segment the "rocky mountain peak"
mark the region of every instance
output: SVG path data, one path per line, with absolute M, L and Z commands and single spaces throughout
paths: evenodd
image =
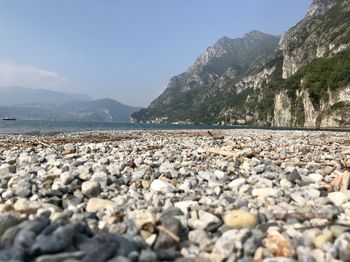
M 250 32 L 245 34 L 245 35 L 242 37 L 247 39 L 249 40 L 253 40 L 257 39 L 258 40 L 263 39 L 267 37 L 271 37 L 272 36 L 265 33 L 255 30 L 254 30 Z
M 313 0 L 313 1 L 310 7 L 306 16 L 306 18 L 310 18 L 316 16 L 322 15 L 324 14 L 330 9 L 337 4 L 337 0 Z
M 249 56 L 252 50 L 250 49 L 255 49 L 255 45 L 258 44 L 264 45 L 265 44 L 270 47 L 275 45 L 275 43 L 280 37 L 271 35 L 255 30 L 253 30 L 242 37 L 233 39 L 225 36 L 221 38 L 215 43 L 209 47 L 198 57 L 193 66 L 189 67 L 189 71 L 196 69 L 211 62 L 215 59 L 221 58 L 228 59 L 232 61 L 236 60 L 239 63 L 242 59 L 242 57 Z
M 232 39 L 226 36 L 225 36 L 221 38 L 215 43 L 218 44 L 224 44 L 232 42 Z
M 219 53 L 219 54 L 224 52 L 231 48 L 232 44 L 234 40 L 228 37 L 225 36 L 221 38 L 211 46 L 207 48 L 206 52 L 211 51 L 209 52 L 215 53 Z

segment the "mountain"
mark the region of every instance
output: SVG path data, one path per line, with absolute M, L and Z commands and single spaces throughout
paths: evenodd
M 171 79 L 168 86 L 162 95 L 155 100 L 149 107 L 131 115 L 137 121 L 179 121 L 213 123 L 221 123 L 282 126 L 289 127 L 321 127 L 350 126 L 350 7 L 349 0 L 314 0 L 303 20 L 285 33 L 281 38 L 254 31 L 238 39 L 223 38 L 204 52 L 186 72 Z
M 5 107 L 0 105 L 0 118 L 9 117 L 16 117 L 17 119 L 28 120 L 46 120 L 69 121 L 105 122 L 130 122 L 130 115 L 141 108 L 137 107 L 128 106 L 111 99 L 100 99 L 102 100 L 80 101 L 70 101 L 59 103 L 47 104 L 49 103 L 41 104 L 27 104 Z
M 170 120 L 184 120 L 189 119 L 206 120 L 210 121 L 215 119 L 205 113 L 214 113 L 210 108 L 203 111 L 203 106 L 213 105 L 212 96 L 216 95 L 218 90 L 223 90 L 235 93 L 236 87 L 230 84 L 232 81 L 240 79 L 247 71 L 252 70 L 258 65 L 274 55 L 274 52 L 278 45 L 279 37 L 266 34 L 256 31 L 252 31 L 241 38 L 233 39 L 226 37 L 222 38 L 200 55 L 192 66 L 185 72 L 170 79 L 168 86 L 163 93 L 147 108 L 137 113 L 133 114 L 133 119 L 145 121 L 166 116 Z
M 42 89 L 35 89 L 19 87 L 7 87 L 5 88 L 0 88 L 0 118 L 11 117 L 26 120 L 51 120 L 66 121 L 111 122 L 129 122 L 131 113 L 140 110 L 140 108 L 126 105 L 111 99 L 92 100 L 88 95 L 73 94 Z
M 330 127 L 350 127 L 350 115 L 349 111 L 350 97 L 350 0 L 314 0 L 305 18 L 294 27 L 289 30 L 282 39 L 280 47 L 283 52 L 282 76 L 284 80 L 284 88 L 277 93 L 275 97 L 273 125 L 280 126 Z
M 16 86 L 10 86 L 8 87 L 0 87 L 0 106 L 9 106 L 21 104 L 46 103 L 51 104 L 49 103 L 54 103 L 65 102 L 74 100 L 87 101 L 92 100 L 92 98 L 86 95 L 80 94 L 75 94 L 55 91 L 43 89 L 35 89 Z

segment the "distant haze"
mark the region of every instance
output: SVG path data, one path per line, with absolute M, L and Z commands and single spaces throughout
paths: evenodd
M 139 108 L 126 105 L 112 99 L 107 99 L 92 100 L 88 95 L 61 92 L 43 89 L 36 89 L 13 86 L 8 87 L 0 87 L 0 118 L 14 118 L 24 120 L 47 120 L 70 121 L 101 122 L 129 122 L 132 113 L 141 109 Z
M 10 86 L 8 87 L 0 87 L 0 106 L 9 106 L 25 104 L 47 104 L 63 102 L 78 100 L 81 101 L 88 101 L 92 99 L 87 95 L 61 92 L 42 89 L 36 89 L 26 88 L 15 86 Z
M 176 0 L 172 1 L 156 0 L 132 0 L 116 1 L 84 0 L 36 1 L 13 0 L 0 2 L 0 87 L 9 86 L 17 86 L 46 89 L 82 94 L 87 99 L 86 94 L 96 99 L 108 97 L 129 105 L 146 106 L 164 90 L 170 77 L 186 70 L 203 51 L 223 36 L 235 38 L 253 30 L 257 30 L 274 35 L 280 35 L 304 16 L 312 0 L 295 0 L 291 1 L 271 0 Z M 0 106 L 7 102 L 0 99 Z

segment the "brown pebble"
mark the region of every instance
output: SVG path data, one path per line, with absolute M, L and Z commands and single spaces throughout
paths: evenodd
M 294 252 L 293 253 L 292 247 L 288 239 L 287 239 L 282 235 L 277 232 L 275 232 L 268 234 L 268 235 L 263 241 L 264 246 L 276 257 L 292 257 Z
M 342 177 L 343 176 L 339 175 L 335 177 L 334 177 L 331 183 L 332 187 L 333 185 L 333 190 L 335 191 L 339 191 L 340 189 L 340 187 L 342 183 Z
M 144 189 L 148 189 L 150 186 L 150 185 L 149 181 L 145 180 L 142 180 L 142 186 Z
M 346 192 L 349 188 L 350 180 L 350 174 L 347 170 L 343 175 L 342 178 L 340 189 L 342 192 Z

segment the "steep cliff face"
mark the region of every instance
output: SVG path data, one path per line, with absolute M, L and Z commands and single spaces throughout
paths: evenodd
M 349 46 L 350 40 L 350 0 L 314 0 L 305 18 L 283 36 L 278 47 L 282 53 L 282 63 L 280 68 L 275 62 L 277 74 L 271 74 L 260 91 L 255 91 L 255 96 L 259 99 L 247 100 L 246 104 L 254 106 L 248 106 L 247 114 L 252 115 L 252 123 L 257 124 L 261 123 L 270 124 L 271 114 L 273 115 L 271 124 L 275 126 L 288 127 L 292 126 L 299 127 L 320 127 L 349 126 L 350 119 L 348 111 L 350 102 L 347 88 L 350 82 L 350 50 Z M 273 96 L 273 112 L 268 110 Z
M 339 89 L 339 90 L 331 92 L 332 91 L 328 91 L 329 99 L 328 103 L 324 103 L 322 109 L 323 115 L 320 124 L 321 127 L 344 126 L 350 126 L 350 84 L 345 87 Z
M 337 0 L 314 0 L 311 5 L 309 9 L 305 18 L 308 19 L 310 19 L 316 16 L 322 15 L 326 13 L 329 10 L 337 3 Z
M 300 96 L 302 100 L 304 111 L 304 115 L 305 119 L 303 125 L 305 127 L 315 127 L 317 122 L 317 119 L 319 115 L 319 111 L 316 110 L 312 102 L 311 101 L 309 92 L 306 90 L 302 90 L 300 94 Z
M 284 59 L 283 66 L 283 78 L 286 79 L 294 74 L 304 65 L 306 65 L 314 59 L 335 54 L 344 50 L 349 46 L 349 35 L 350 31 L 349 24 L 350 20 L 349 5 L 349 1 L 333 0 L 314 0 L 305 18 L 285 34 L 283 36 L 280 43 L 280 49 L 283 50 Z
M 265 68 L 259 72 L 258 73 L 246 76 L 235 85 L 236 89 L 236 92 L 239 93 L 246 89 L 254 89 L 252 90 L 260 89 L 264 82 L 269 81 L 270 77 L 276 69 L 276 66 L 272 66 L 271 68 Z
M 246 124 L 255 125 L 293 127 L 311 127 L 350 126 L 350 73 L 350 0 L 314 0 L 303 20 L 285 33 L 281 39 L 255 31 L 247 34 L 242 38 L 236 39 L 223 38 L 204 52 L 186 72 L 171 79 L 164 93 L 153 102 L 150 107 L 132 115 L 137 121 L 182 121 L 204 123 Z
M 276 126 L 287 127 L 292 126 L 292 109 L 291 100 L 288 96 L 287 92 L 286 91 L 282 91 L 277 94 L 276 94 L 274 102 L 274 114 L 273 125 Z

